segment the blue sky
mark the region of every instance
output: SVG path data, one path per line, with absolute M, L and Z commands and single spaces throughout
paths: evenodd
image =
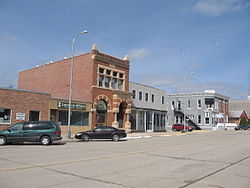
M 130 81 L 142 83 L 163 89 L 170 94 L 184 92 L 199 92 L 208 89 L 212 89 L 221 94 L 229 96 L 233 99 L 246 99 L 248 92 L 248 71 L 250 67 L 250 0 L 157 0 L 151 1 L 139 0 L 30 0 L 0 0 L 0 55 L 1 59 L 0 66 L 0 87 L 17 87 L 18 72 L 24 70 L 56 60 L 71 56 L 71 45 L 72 39 L 79 31 L 88 30 L 88 34 L 80 36 L 76 42 L 76 54 L 89 52 L 93 43 L 97 44 L 101 52 L 121 58 L 128 54 L 131 62 Z M 186 81 L 184 85 L 184 76 Z

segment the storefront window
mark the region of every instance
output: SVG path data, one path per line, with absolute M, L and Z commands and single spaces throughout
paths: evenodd
M 0 108 L 0 124 L 9 124 L 10 123 L 11 109 L 8 109 Z
M 70 124 L 74 126 L 74 125 L 77 126 L 88 126 L 89 120 L 89 114 L 88 112 L 72 111 L 71 120 Z M 68 125 L 68 111 L 59 111 L 59 121 L 61 124 L 62 125 Z

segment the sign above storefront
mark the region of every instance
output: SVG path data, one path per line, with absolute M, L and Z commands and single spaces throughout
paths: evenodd
M 71 103 L 71 109 L 84 110 L 86 110 L 86 105 L 84 104 L 79 104 Z M 67 109 L 69 108 L 69 103 L 65 102 L 58 102 L 58 108 L 62 108 Z

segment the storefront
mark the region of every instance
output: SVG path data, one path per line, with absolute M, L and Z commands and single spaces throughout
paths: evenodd
M 85 102 L 73 101 L 71 105 L 71 117 L 70 122 L 72 134 L 74 134 L 77 132 L 87 130 L 92 128 L 91 124 L 92 114 L 91 110 L 92 104 L 87 102 Z M 52 99 L 51 98 L 49 108 L 50 106 L 50 120 L 59 123 L 60 126 L 61 124 L 62 134 L 65 135 L 66 133 L 68 122 L 68 113 L 69 105 L 68 101 L 64 100 L 56 99 Z

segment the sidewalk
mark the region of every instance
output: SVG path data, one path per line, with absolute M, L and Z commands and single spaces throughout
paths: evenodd
M 213 130 L 195 130 L 191 132 L 184 132 L 186 133 L 179 132 L 175 132 L 171 130 L 166 131 L 168 132 L 137 132 L 127 133 L 127 137 L 125 137 L 129 139 L 132 138 L 145 138 L 149 137 L 166 136 L 183 135 L 191 134 L 199 132 L 210 132 Z M 79 139 L 75 139 L 73 134 L 71 139 L 70 139 L 65 136 L 67 135 L 62 135 L 63 139 L 60 141 L 67 142 L 75 142 L 79 141 Z

